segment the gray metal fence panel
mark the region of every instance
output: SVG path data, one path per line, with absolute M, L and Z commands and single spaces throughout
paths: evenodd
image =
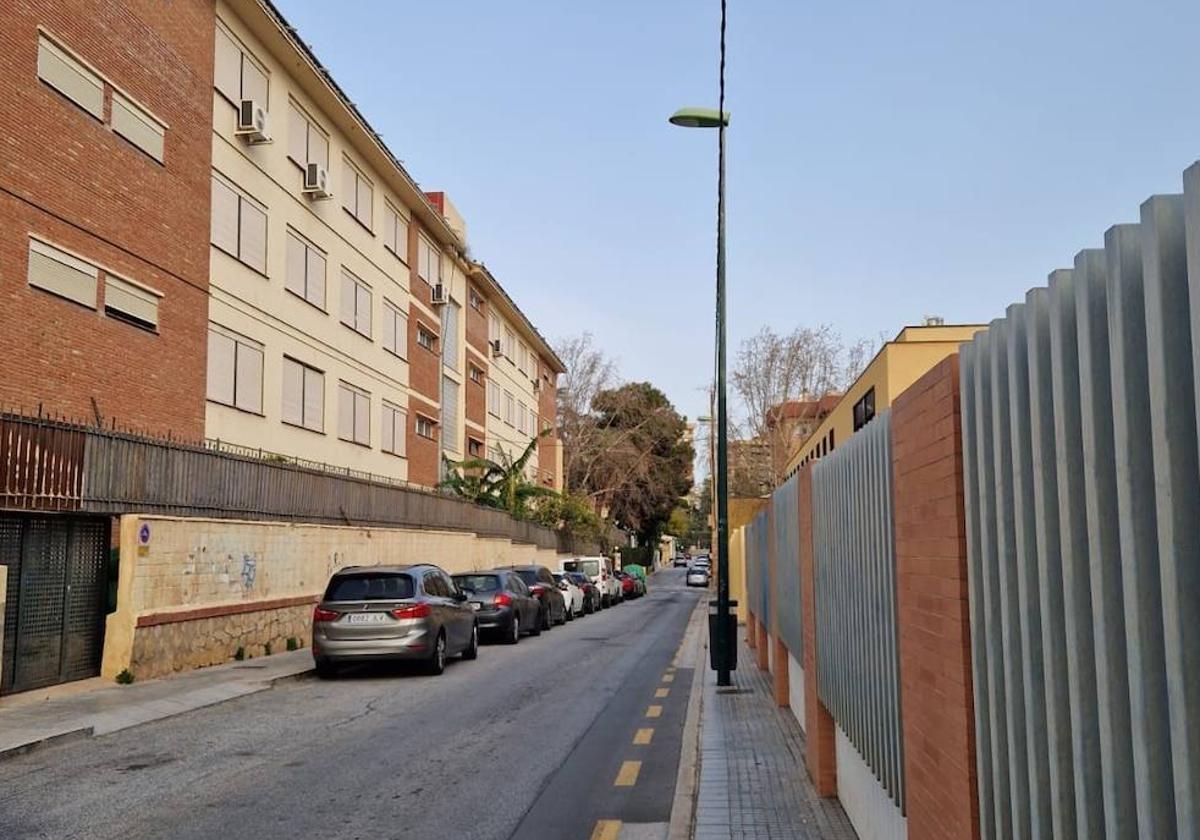
M 747 602 L 744 606 L 747 611 L 754 614 L 756 620 L 762 621 L 759 590 L 760 584 L 757 527 L 757 516 L 746 524 L 744 534 L 744 547 L 745 595 Z
M 821 699 L 893 800 L 904 808 L 903 748 L 900 732 L 899 681 L 890 415 L 886 410 L 832 454 L 819 461 L 813 471 L 813 531 L 815 563 L 818 682 Z
M 774 513 L 776 540 L 776 577 L 775 584 L 777 619 L 780 634 L 793 657 L 802 662 L 802 616 L 799 559 L 799 537 L 798 476 L 793 476 L 774 492 L 772 502 Z
M 1119 225 L 1106 232 L 1103 250 L 1083 250 L 1070 270 L 1060 270 L 961 350 L 964 472 L 980 817 L 983 837 L 1171 838 L 1200 836 L 1200 564 L 1200 429 L 1196 399 L 1200 373 L 1200 168 L 1198 163 L 1184 174 L 1184 196 L 1155 196 L 1142 205 L 1140 224 Z
M 756 574 L 756 590 L 758 598 L 756 604 L 756 611 L 764 627 L 771 629 L 771 613 L 769 551 L 769 526 L 769 511 L 765 508 L 756 515 L 754 534 L 755 538 Z

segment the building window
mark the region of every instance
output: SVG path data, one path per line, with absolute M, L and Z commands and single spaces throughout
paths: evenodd
M 493 344 L 501 340 L 502 334 L 499 318 L 493 313 L 489 318 L 489 342 Z
M 472 458 L 481 458 L 484 454 L 484 444 L 479 440 L 470 436 L 468 439 L 468 455 Z
M 214 176 L 212 180 L 211 243 L 215 246 L 259 273 L 266 275 L 267 216 L 265 207 L 221 179 Z
M 400 213 L 389 202 L 385 201 L 384 240 L 385 247 L 401 260 L 406 266 L 409 262 L 408 253 L 409 222 L 407 216 Z
M 163 296 L 160 293 L 114 275 L 106 274 L 104 299 L 106 315 L 153 332 L 157 332 L 159 299 Z
M 472 363 L 469 367 L 469 375 L 470 381 L 480 385 L 484 384 L 484 379 L 485 375 L 483 370 Z
M 403 457 L 406 455 L 406 411 L 385 401 L 382 404 L 381 431 L 382 440 L 381 447 L 383 452 Z
M 370 288 L 361 280 L 343 267 L 341 289 L 341 322 L 365 337 L 370 338 L 372 334 L 371 323 L 372 294 Z
M 873 419 L 875 415 L 875 390 L 872 386 L 853 407 L 853 430 L 856 432 Z
M 422 326 L 418 324 L 417 342 L 420 346 L 432 352 L 436 352 L 436 347 L 437 337 L 431 332 L 426 329 Z
M 833 451 L 835 447 L 835 429 L 831 428 L 828 434 L 829 448 L 830 451 Z
M 93 309 L 97 308 L 97 293 L 99 281 L 99 270 L 96 266 L 38 240 L 30 239 L 28 265 L 28 282 L 31 286 Z
M 473 288 L 469 288 L 469 303 L 471 307 L 477 310 L 480 310 L 482 306 L 483 300 L 479 293 Z
M 515 362 L 515 335 L 512 329 L 506 327 L 504 333 L 504 341 L 503 350 L 504 354 L 511 362 Z
M 282 421 L 287 424 L 297 426 L 318 432 L 323 432 L 324 407 L 324 373 L 316 369 L 288 357 L 284 357 L 282 372 Z
M 348 158 L 343 158 L 343 183 L 341 188 L 343 193 L 343 207 L 355 218 L 369 230 L 372 230 L 373 187 L 370 181 L 352 164 Z
M 515 426 L 515 407 L 516 403 L 514 395 L 510 392 L 506 390 L 504 393 L 504 419 L 507 424 L 511 426 Z
M 443 362 L 446 367 L 454 371 L 459 371 L 458 358 L 458 329 L 461 306 L 453 301 L 449 301 L 442 309 L 442 346 Z
M 499 419 L 501 410 L 500 390 L 497 384 L 490 379 L 487 384 L 488 390 L 488 412 Z
M 370 399 L 367 393 L 345 382 L 338 382 L 338 433 L 339 439 L 365 446 L 370 446 Z
M 456 454 L 461 451 L 459 442 L 458 425 L 459 383 L 443 375 L 441 414 L 442 436 L 443 449 Z
M 39 36 L 37 63 L 38 77 L 98 120 L 103 120 L 104 81 L 65 50 L 44 36 Z
M 286 237 L 285 288 L 323 311 L 325 307 L 326 273 L 326 258 L 324 253 L 311 243 L 289 228 Z
M 441 279 L 441 253 L 437 246 L 422 233 L 418 237 L 418 276 L 431 285 L 438 283 Z
M 527 347 L 524 343 L 520 343 L 518 350 L 518 368 L 522 374 L 529 375 L 529 351 Z
M 383 310 L 383 347 L 389 352 L 401 358 L 407 358 L 408 324 L 408 316 L 393 303 L 385 299 Z
M 128 97 L 114 90 L 112 94 L 111 126 L 115 132 L 161 164 L 164 158 L 165 125 L 155 117 Z
M 262 390 L 264 355 L 261 344 L 231 331 L 210 324 L 208 336 L 207 400 L 262 415 Z
M 417 435 L 429 439 L 435 439 L 436 435 L 435 427 L 436 425 L 434 421 L 421 415 L 417 415 L 415 422 L 415 430 Z
M 526 404 L 519 402 L 517 408 L 517 428 L 520 433 L 525 434 L 529 434 L 528 422 L 527 418 L 529 413 Z
M 214 87 L 236 107 L 245 99 L 254 100 L 267 109 L 269 102 L 268 92 L 269 84 L 267 71 L 249 53 L 219 22 L 216 28 L 215 49 Z
M 316 163 L 328 171 L 329 163 L 329 141 L 327 136 L 307 114 L 293 101 L 289 100 L 288 157 L 300 167 L 305 170 L 308 163 Z

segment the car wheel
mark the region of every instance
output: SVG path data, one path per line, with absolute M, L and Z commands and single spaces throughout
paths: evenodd
M 541 626 L 544 631 L 548 631 L 552 629 L 553 625 L 553 620 L 551 608 L 548 604 L 542 614 Z
M 327 659 L 315 659 L 315 672 L 319 679 L 332 679 L 337 676 L 338 670 L 336 666 Z
M 564 605 L 560 617 L 556 624 L 560 626 L 565 625 L 567 621 L 568 609 L 564 603 Z
M 462 660 L 473 660 L 477 659 L 479 651 L 479 632 L 477 624 L 473 624 L 472 627 L 470 644 L 462 654 Z
M 446 660 L 446 642 L 444 633 L 439 632 L 435 643 L 433 652 L 427 666 L 428 672 L 432 675 L 438 675 L 442 674 L 445 668 Z
M 544 611 L 539 608 L 533 627 L 530 631 L 530 636 L 539 636 L 547 625 L 544 616 Z
M 566 616 L 565 621 L 569 622 L 574 620 L 575 616 L 573 606 L 573 600 L 572 604 L 566 608 L 565 612 Z
M 506 641 L 507 644 L 514 645 L 518 644 L 520 640 L 520 626 L 519 613 L 514 612 L 510 625 L 510 629 Z

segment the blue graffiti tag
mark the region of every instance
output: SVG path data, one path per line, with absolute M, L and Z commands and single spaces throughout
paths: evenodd
M 245 554 L 242 559 L 242 571 L 241 575 L 244 589 L 249 590 L 253 589 L 255 584 L 257 562 L 255 557 L 251 555 Z

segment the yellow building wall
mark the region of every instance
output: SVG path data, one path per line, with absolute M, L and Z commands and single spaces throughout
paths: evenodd
M 556 551 L 472 533 L 418 529 L 356 528 L 339 526 L 127 515 L 121 518 L 117 611 L 108 615 L 101 675 L 110 679 L 126 668 L 140 679 L 228 661 L 240 646 L 249 656 L 285 650 L 289 636 L 309 645 L 311 608 L 334 571 L 347 566 L 432 562 L 453 573 L 518 564 L 541 564 L 556 570 L 560 559 Z M 149 527 L 149 540 L 139 541 L 141 525 Z
M 737 612 L 738 623 L 744 625 L 747 608 L 746 600 L 745 551 L 745 527 L 739 527 L 731 531 L 729 541 L 730 598 L 738 603 Z

